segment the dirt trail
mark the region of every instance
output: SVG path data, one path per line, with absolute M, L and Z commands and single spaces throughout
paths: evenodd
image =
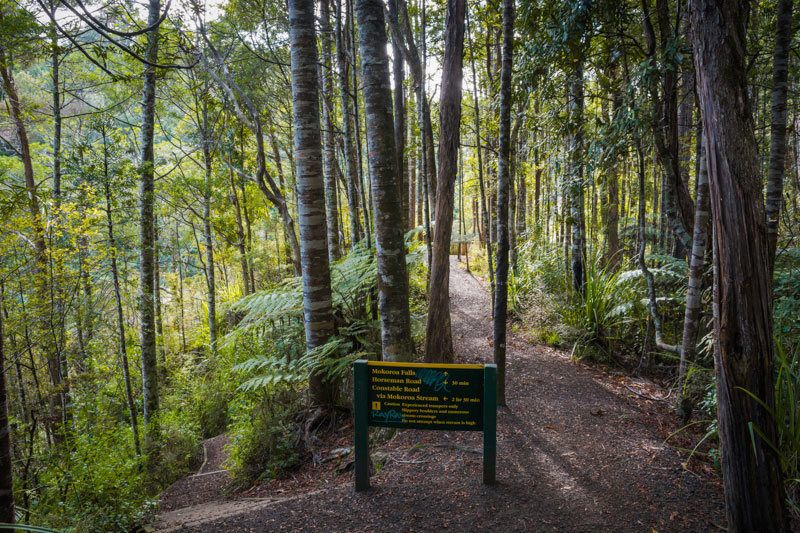
M 508 406 L 498 411 L 498 485 L 486 486 L 481 483 L 481 433 L 406 431 L 371 452 L 385 465 L 371 479 L 371 490 L 355 494 L 351 474 L 341 475 L 325 489 L 282 499 L 216 501 L 162 514 L 156 526 L 161 531 L 201 532 L 295 530 L 336 531 L 432 531 L 448 529 L 455 531 L 716 531 L 725 526 L 721 487 L 717 479 L 684 470 L 679 453 L 665 445 L 656 425 L 664 416 L 665 405 L 631 394 L 624 384 L 647 391 L 641 381 L 627 381 L 570 361 L 568 355 L 551 348 L 530 344 L 510 333 L 508 347 Z M 492 357 L 490 299 L 479 281 L 457 266 L 453 258 L 450 283 L 452 320 L 458 363 L 489 362 Z

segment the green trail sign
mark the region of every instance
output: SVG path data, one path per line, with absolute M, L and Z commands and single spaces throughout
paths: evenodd
M 496 386 L 497 376 L 496 365 L 466 365 L 380 362 L 359 360 L 354 363 L 355 484 L 357 492 L 369 488 L 368 451 L 368 426 L 375 426 L 411 429 L 476 431 L 484 431 L 484 483 L 495 483 L 496 445 Z

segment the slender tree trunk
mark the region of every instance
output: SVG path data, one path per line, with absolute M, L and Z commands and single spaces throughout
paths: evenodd
M 412 123 L 414 105 L 413 100 L 413 92 L 409 96 L 410 100 L 408 118 L 407 122 L 408 128 L 408 141 L 410 145 L 409 150 L 407 169 L 408 173 L 408 194 L 408 224 L 407 229 L 409 230 L 417 227 L 416 213 L 417 207 L 417 201 L 416 190 L 417 186 L 416 179 L 417 164 L 415 155 L 416 151 L 413 148 L 415 141 Z
M 183 281 L 184 277 L 183 272 L 183 259 L 182 250 L 180 244 L 180 237 L 179 232 L 178 221 L 176 218 L 175 225 L 175 238 L 177 261 L 178 279 L 179 281 L 177 298 L 179 307 L 181 339 L 182 343 L 182 353 L 186 355 L 187 351 L 185 320 L 184 297 L 184 286 Z
M 237 237 L 236 245 L 239 252 L 244 289 L 244 296 L 250 295 L 253 291 L 251 285 L 251 280 L 249 271 L 248 258 L 246 247 L 246 242 L 242 220 L 241 206 L 236 188 L 235 179 L 233 169 L 229 168 L 229 177 L 231 189 L 229 197 L 234 207 L 236 237 Z
M 520 115 L 515 122 L 511 134 L 510 144 L 509 167 L 508 194 L 509 199 L 508 218 L 509 247 L 510 257 L 510 266 L 515 275 L 517 272 L 517 258 L 518 252 L 517 248 L 518 232 L 518 212 L 519 206 L 518 195 L 516 190 L 517 176 L 517 165 L 519 138 L 519 131 L 523 117 Z
M 437 179 L 436 174 L 433 132 L 429 104 L 425 96 L 426 43 L 425 30 L 425 1 L 422 5 L 422 21 L 420 25 L 421 33 L 420 43 L 422 59 L 420 59 L 420 51 L 417 47 L 411 27 L 406 0 L 393 0 L 398 2 L 397 8 L 398 12 L 398 17 L 391 16 L 391 6 L 389 22 L 393 37 L 393 42 L 397 46 L 393 53 L 396 58 L 402 53 L 409 65 L 419 108 L 420 118 L 420 129 L 423 140 L 423 150 L 428 187 L 430 196 L 428 200 L 430 206 L 435 206 L 436 202 Z M 435 211 L 431 215 L 435 220 Z M 398 39 L 394 40 L 396 34 Z
M 363 168 L 361 125 L 359 109 L 359 102 L 357 90 L 359 85 L 358 80 L 358 76 L 356 42 L 355 16 L 354 0 L 346 0 L 348 7 L 348 12 L 350 43 L 352 66 L 353 88 L 352 99 L 353 97 L 353 115 L 355 126 L 356 157 L 358 162 L 358 174 L 361 203 L 361 208 L 364 219 L 364 231 L 366 238 L 368 248 L 372 248 L 371 235 L 372 231 L 375 230 L 374 223 L 370 221 L 370 214 L 369 203 L 367 200 L 367 181 L 365 180 Z M 370 175 L 367 180 L 372 179 Z
M 11 440 L 11 429 L 8 414 L 8 403 L 5 372 L 6 368 L 6 359 L 4 345 L 4 300 L 2 291 L 0 291 L 0 522 L 11 524 L 15 522 L 14 490 L 13 483 L 13 462 Z
M 571 275 L 573 287 L 577 292 L 583 293 L 585 289 L 586 278 L 584 228 L 583 142 L 584 78 L 582 51 L 577 50 L 573 59 L 572 71 L 570 75 L 568 94 L 570 122 L 570 133 L 568 138 L 569 148 L 568 152 L 570 213 L 572 233 L 571 254 Z
M 358 173 L 353 136 L 353 119 L 351 111 L 351 97 L 349 83 L 349 71 L 350 65 L 346 55 L 347 51 L 342 26 L 343 20 L 340 0 L 334 0 L 336 7 L 336 40 L 339 86 L 341 98 L 344 140 L 344 154 L 346 173 L 346 188 L 350 223 L 351 245 L 355 245 L 362 237 L 362 230 L 359 211 Z M 347 14 L 349 20 L 349 10 Z
M 767 177 L 766 202 L 765 209 L 766 213 L 768 257 L 770 273 L 774 270 L 774 265 L 777 246 L 778 230 L 782 198 L 784 170 L 786 157 L 787 115 L 787 100 L 789 55 L 792 33 L 792 18 L 793 0 L 779 0 L 777 7 L 777 18 L 776 39 L 773 60 L 773 78 L 770 137 L 769 166 Z
M 668 51 L 677 35 L 670 22 L 669 5 L 668 0 L 656 0 L 657 18 L 660 35 L 659 49 L 662 61 L 665 65 L 661 79 L 661 94 L 659 94 L 657 79 L 652 74 L 648 82 L 648 86 L 654 109 L 652 126 L 656 149 L 665 173 L 665 203 L 667 218 L 671 228 L 686 250 L 691 249 L 692 243 L 691 231 L 694 208 L 686 183 L 681 179 L 679 150 L 677 65 L 674 59 Z M 647 55 L 652 61 L 656 61 L 656 38 L 650 15 L 650 0 L 642 0 L 645 36 L 647 47 Z
M 483 214 L 483 225 L 484 229 L 481 240 L 485 243 L 486 248 L 492 301 L 494 302 L 495 296 L 495 274 L 492 256 L 493 255 L 491 241 L 489 237 L 490 219 L 487 204 L 484 180 L 480 122 L 480 113 L 479 94 L 477 90 L 477 73 L 475 65 L 475 52 L 472 37 L 470 20 L 467 14 L 467 23 L 469 31 L 470 61 L 471 60 L 474 110 L 476 152 L 478 162 L 477 166 L 478 174 L 478 179 L 481 201 L 481 210 Z
M 160 376 L 160 383 L 166 378 L 166 347 L 163 340 L 164 339 L 160 275 L 161 271 L 160 256 L 160 240 L 158 216 L 154 214 L 153 225 L 154 269 L 153 296 L 154 301 L 155 321 L 157 343 L 158 365 Z
M 108 244 L 110 255 L 112 279 L 114 293 L 116 317 L 118 333 L 118 345 L 124 382 L 128 410 L 131 422 L 131 427 L 135 452 L 137 456 L 141 453 L 138 429 L 138 423 L 135 402 L 133 395 L 130 374 L 125 335 L 125 330 L 122 301 L 117 262 L 117 247 L 114 233 L 111 200 L 111 192 L 110 188 L 107 161 L 107 149 L 105 133 L 103 131 L 103 139 L 105 186 Z
M 694 360 L 696 351 L 696 342 L 702 301 L 703 279 L 705 260 L 709 214 L 709 189 L 706 157 L 704 151 L 704 147 L 701 146 L 699 173 L 698 172 L 695 205 L 695 214 L 693 236 L 693 247 L 691 252 L 690 259 L 682 340 L 682 347 L 679 368 L 679 383 L 682 387 L 686 374 L 686 365 Z
M 156 83 L 155 68 L 151 65 L 144 65 L 142 97 L 141 156 L 141 169 L 139 193 L 140 235 L 140 291 L 138 297 L 142 369 L 142 384 L 144 400 L 143 409 L 146 440 L 146 445 L 154 443 L 157 438 L 158 430 L 154 423 L 154 417 L 159 407 L 158 372 L 156 340 L 154 289 L 155 257 L 154 228 L 154 136 Z M 156 63 L 158 56 L 158 27 L 156 26 L 147 34 L 146 57 L 150 63 Z M 148 0 L 148 26 L 155 26 L 160 15 L 160 0 Z
M 400 180 L 394 141 L 388 61 L 386 50 L 386 36 L 382 0 L 356 0 L 362 68 L 368 149 L 376 237 L 378 266 L 379 306 L 381 325 L 383 359 L 389 361 L 408 361 L 412 358 L 408 294 L 409 290 L 403 233 L 403 217 L 400 196 Z
M 498 242 L 497 253 L 496 290 L 494 304 L 494 326 L 493 330 L 494 362 L 497 366 L 497 403 L 502 406 L 506 406 L 505 387 L 508 283 L 509 259 L 509 199 L 513 176 L 511 172 L 511 98 L 514 10 L 514 0 L 504 0 L 502 20 L 503 38 L 502 61 L 500 88 L 499 148 L 497 196 L 498 220 Z
M 619 232 L 618 228 L 619 222 L 619 173 L 620 157 L 616 152 L 612 157 L 611 163 L 605 176 L 606 196 L 603 207 L 607 244 L 604 264 L 611 270 L 615 270 L 621 259 L 620 255 Z M 612 120 L 622 107 L 622 95 L 618 89 L 614 94 L 612 110 Z
M 427 331 L 425 361 L 430 362 L 452 362 L 454 357 L 450 315 L 449 282 L 450 263 L 449 254 L 453 220 L 454 188 L 457 169 L 457 157 L 461 119 L 462 77 L 465 5 L 465 0 L 448 0 L 445 27 L 445 46 L 440 97 L 440 137 L 438 179 L 436 195 L 437 205 L 429 295 L 429 310 L 427 320 Z
M 60 84 L 60 50 L 55 26 L 51 26 L 50 36 L 52 49 L 51 54 L 51 62 L 53 89 L 52 91 L 53 105 L 53 187 L 53 195 L 57 203 L 61 200 L 61 150 L 62 126 Z M 53 7 L 53 17 L 56 11 Z
M 698 93 L 706 143 L 713 225 L 715 354 L 719 429 L 729 531 L 789 531 L 789 526 L 784 501 L 784 489 L 779 457 L 769 443 L 778 443 L 776 423 L 767 410 L 774 407 L 774 365 L 772 334 L 772 291 L 768 253 L 769 249 L 757 144 L 747 91 L 745 22 L 750 8 L 749 3 L 735 0 L 691 0 L 689 4 L 692 23 Z M 752 433 L 756 426 L 768 441 Z M 751 395 L 761 399 L 768 408 L 762 407 Z
M 338 212 L 338 193 L 336 185 L 336 169 L 333 109 L 332 43 L 333 33 L 330 22 L 330 15 L 329 0 L 321 0 L 321 23 L 322 57 L 321 72 L 323 97 L 322 112 L 322 123 L 324 130 L 323 138 L 324 146 L 324 160 L 323 171 L 325 183 L 325 193 L 327 225 L 327 235 L 329 255 L 329 261 L 332 263 L 341 257 L 339 237 Z
M 318 348 L 325 344 L 334 333 L 332 302 L 325 208 L 325 187 L 322 164 L 317 67 L 318 58 L 315 31 L 314 0 L 289 0 L 289 22 L 292 80 L 292 94 L 294 125 L 294 142 L 297 165 L 298 201 L 298 214 L 302 246 L 301 251 L 304 317 L 307 350 Z M 320 374 L 312 372 L 309 379 L 312 402 L 317 405 L 332 405 L 335 400 L 335 390 L 331 381 L 324 381 Z
M 202 106 L 201 129 L 204 173 L 203 196 L 203 233 L 206 259 L 207 303 L 207 320 L 209 331 L 209 345 L 211 358 L 216 355 L 217 334 L 216 297 L 216 277 L 211 216 L 212 186 L 212 170 L 213 161 L 211 132 L 208 120 L 208 106 L 204 100 Z
M 392 62 L 394 102 L 394 129 L 395 149 L 399 179 L 400 193 L 402 205 L 402 215 L 404 232 L 409 229 L 408 206 L 408 191 L 405 150 L 406 146 L 406 114 L 404 92 L 404 79 L 405 75 L 403 63 L 402 46 L 402 37 L 399 32 L 392 31 L 392 41 L 393 55 Z M 392 28 L 400 28 L 399 19 L 398 0 L 388 0 L 389 17 L 392 22 Z

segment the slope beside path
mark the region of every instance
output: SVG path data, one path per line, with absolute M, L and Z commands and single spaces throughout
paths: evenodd
M 666 406 L 633 394 L 625 387 L 626 380 L 570 361 L 568 355 L 552 348 L 532 345 L 510 332 L 508 341 L 507 406 L 498 410 L 497 459 L 498 485 L 486 486 L 481 483 L 481 433 L 466 432 L 406 431 L 371 451 L 383 466 L 371 479 L 371 490 L 355 494 L 351 473 L 341 475 L 312 491 L 285 497 L 275 494 L 256 499 L 227 500 L 223 497 L 160 514 L 155 530 L 193 532 L 298 530 L 321 531 L 529 531 L 717 531 L 725 526 L 721 484 L 713 475 L 686 471 L 677 452 L 663 443 L 663 432 L 656 426 L 667 417 Z M 452 325 L 458 363 L 485 363 L 491 361 L 491 301 L 482 283 L 458 266 L 452 258 L 450 282 Z

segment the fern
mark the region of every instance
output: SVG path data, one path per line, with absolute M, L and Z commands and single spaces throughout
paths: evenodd
M 244 314 L 236 328 L 224 338 L 223 344 L 229 346 L 248 334 L 262 337 L 270 347 L 270 355 L 257 355 L 235 366 L 234 370 L 246 375 L 256 375 L 245 380 L 240 386 L 240 390 L 247 391 L 270 387 L 280 383 L 300 383 L 312 372 L 327 380 L 338 380 L 346 376 L 353 361 L 359 358 L 373 358 L 380 349 L 379 323 L 365 317 L 370 301 L 377 293 L 377 261 L 373 250 L 359 242 L 351 252 L 331 266 L 332 303 L 338 327 L 337 333 L 321 346 L 306 352 L 302 334 L 303 299 L 301 278 L 293 278 L 276 288 L 262 291 L 241 299 L 232 306 L 233 311 Z M 423 260 L 422 248 L 413 240 L 417 232 L 413 230 L 405 235 L 410 251 L 406 256 L 407 264 L 414 266 Z

